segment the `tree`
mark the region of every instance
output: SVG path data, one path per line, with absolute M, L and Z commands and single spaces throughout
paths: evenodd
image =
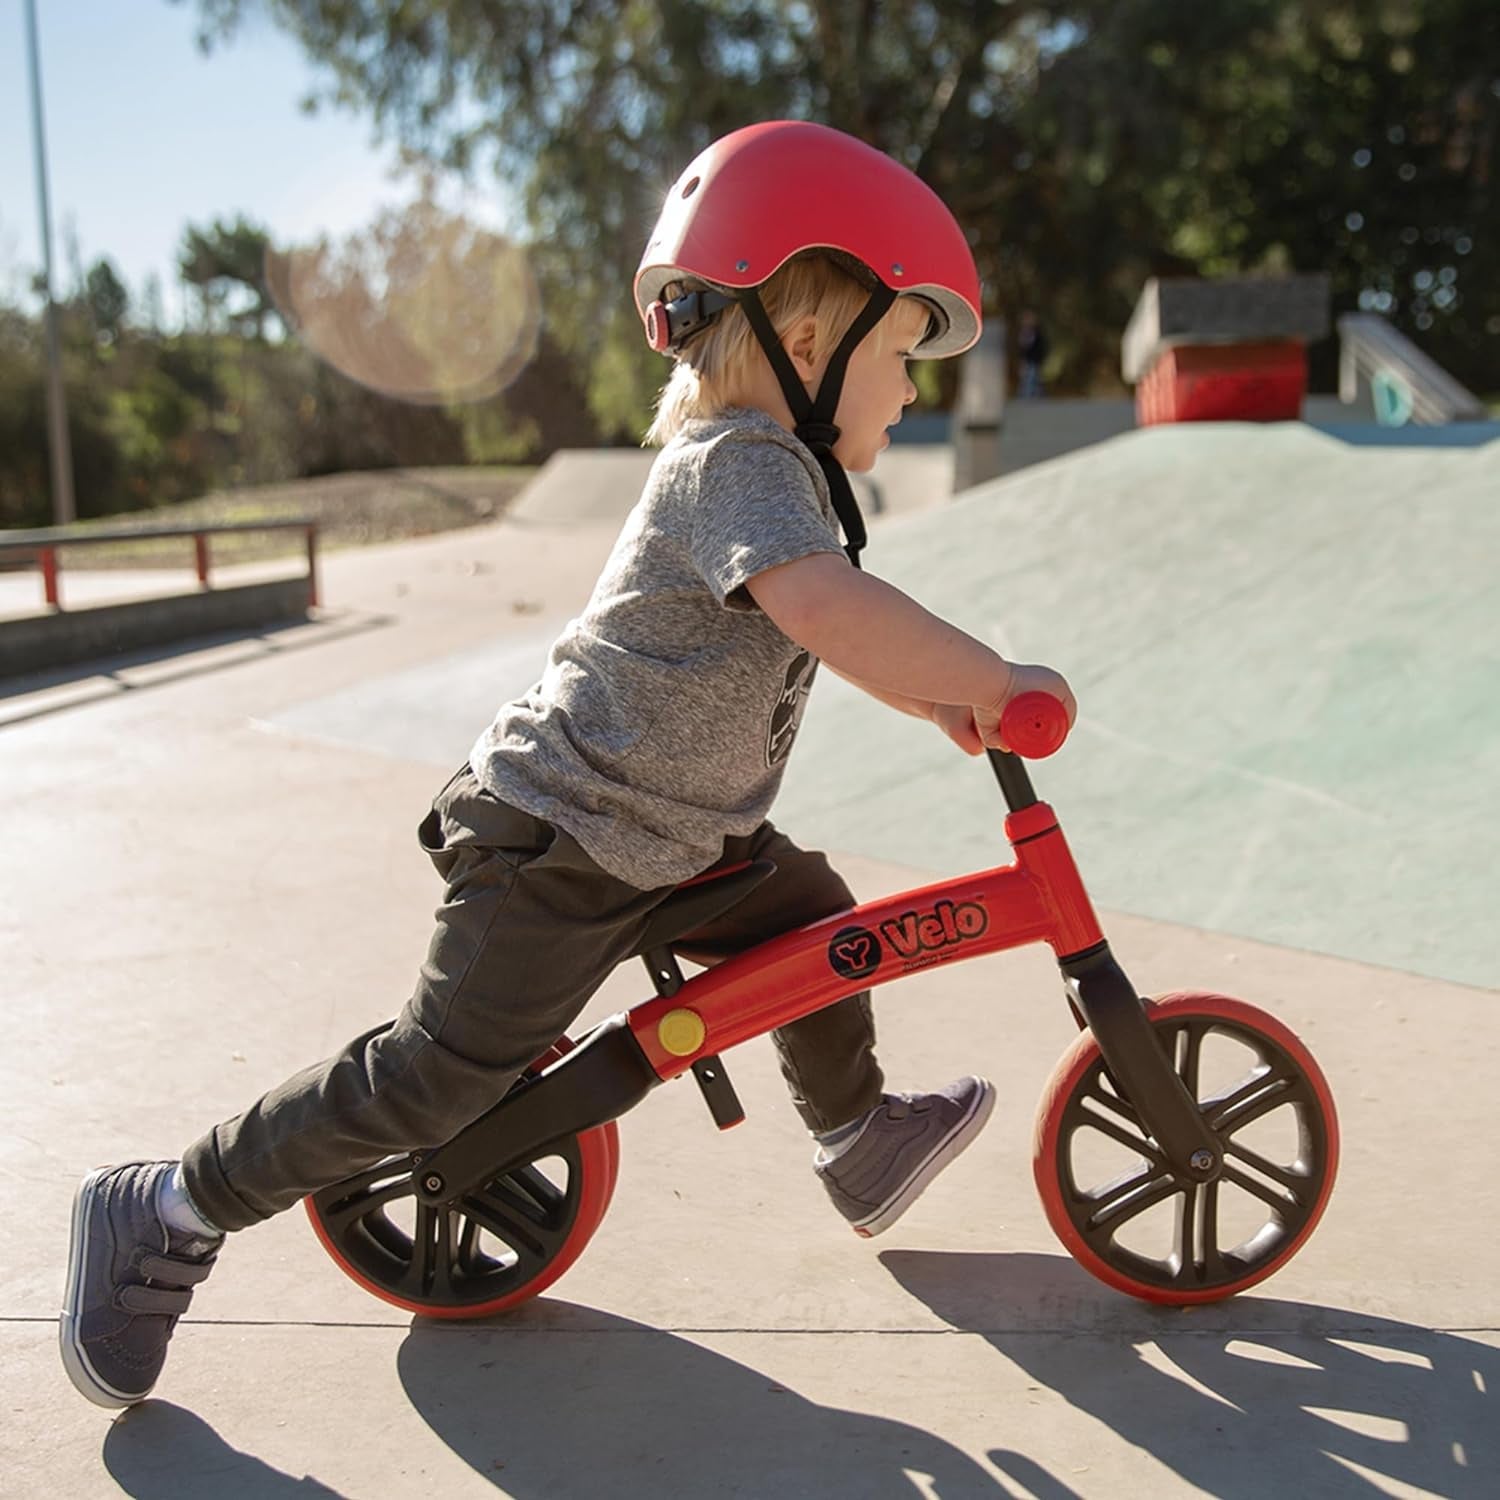
M 634 426 L 660 365 L 643 348 L 627 296 L 636 256 L 671 177 L 711 138 L 754 119 L 811 117 L 854 132 L 906 162 L 949 201 L 971 232 L 993 312 L 1031 304 L 1044 309 L 1072 389 L 1117 379 L 1118 337 L 1147 274 L 1281 268 L 1331 270 L 1338 308 L 1372 300 L 1461 377 L 1483 382 L 1484 340 L 1500 330 L 1500 8 L 1484 0 L 1062 0 L 507 0 L 260 0 L 329 74 L 331 99 L 369 112 L 379 128 L 455 167 L 491 166 L 522 190 L 553 334 L 590 368 L 593 407 L 620 431 Z M 232 37 L 247 0 L 198 0 L 206 42 Z
M 44 526 L 51 520 L 44 346 L 40 321 L 0 304 L 0 526 Z M 64 349 L 68 372 L 70 448 L 80 517 L 98 516 L 119 508 L 123 500 L 121 460 L 110 430 L 109 391 L 103 382 L 85 379 L 76 351 Z
M 264 338 L 266 319 L 274 310 L 267 291 L 265 266 L 270 247 L 269 234 L 262 228 L 240 216 L 231 221 L 216 219 L 206 230 L 189 225 L 184 231 L 178 257 L 179 269 L 184 281 L 199 290 L 207 326 L 211 327 L 222 317 L 232 326 L 260 340 Z M 239 294 L 234 305 L 229 304 Z
M 1087 175 L 1125 168 L 1139 205 L 1127 221 L 1147 232 L 1166 265 L 1211 275 L 1258 269 L 1325 269 L 1332 272 L 1336 312 L 1361 307 L 1382 311 L 1460 377 L 1482 388 L 1494 385 L 1493 339 L 1500 334 L 1500 11 L 1481 0 L 1283 3 L 1273 0 L 1218 7 L 1182 7 L 1173 0 L 1097 6 L 1084 37 L 1057 62 L 1054 84 L 1037 95 L 1052 113 L 1054 139 L 1071 140 Z
M 129 294 L 110 261 L 105 257 L 94 263 L 85 277 L 84 296 L 96 335 L 110 343 L 118 341 L 129 307 Z
M 162 284 L 159 274 L 154 271 L 147 273 L 143 284 L 141 301 L 143 326 L 147 332 L 158 337 L 162 334 L 165 321 Z

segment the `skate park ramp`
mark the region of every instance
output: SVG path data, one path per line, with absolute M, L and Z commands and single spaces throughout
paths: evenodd
M 1032 768 L 1039 794 L 1057 807 L 1096 903 L 1119 910 L 1479 985 L 1496 984 L 1492 915 L 1500 888 L 1500 832 L 1486 814 L 1500 761 L 1500 440 L 1467 448 L 1361 448 L 1301 425 L 1208 424 L 1143 430 L 973 490 L 943 510 L 890 520 L 871 544 L 869 566 L 1015 660 L 1052 663 L 1067 675 L 1080 701 L 1080 723 L 1065 750 Z M 1001 806 L 985 763 L 959 763 L 927 725 L 890 714 L 831 676 L 813 696 L 777 815 L 802 838 L 947 872 L 1002 861 Z
M 1133 432 L 971 490 L 955 501 L 888 515 L 872 523 L 868 566 L 1014 659 L 1055 664 L 1076 688 L 1082 716 L 1068 747 L 1033 770 L 1039 794 L 1059 810 L 1095 902 L 1102 907 L 1478 985 L 1495 984 L 1492 932 L 1500 833 L 1484 809 L 1500 766 L 1500 445 L 1365 447 L 1292 423 L 1181 425 Z M 945 873 L 1006 862 L 1001 804 L 986 763 L 966 760 L 928 725 L 893 713 L 826 672 L 811 702 L 775 817 L 804 843 Z M 277 728 L 452 766 L 502 701 L 533 682 L 561 618 L 539 618 L 532 629 L 281 711 Z

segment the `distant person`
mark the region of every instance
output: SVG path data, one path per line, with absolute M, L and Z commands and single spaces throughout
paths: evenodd
M 1000 712 L 1017 693 L 1040 689 L 1073 704 L 1066 681 L 1044 666 L 1016 665 L 851 563 L 864 535 L 844 471 L 868 472 L 915 391 L 906 361 L 960 354 L 980 334 L 979 282 L 965 238 L 943 203 L 905 168 L 852 138 L 818 125 L 776 121 L 740 130 L 709 147 L 672 188 L 636 279 L 637 306 L 653 348 L 676 359 L 648 436 L 664 446 L 581 617 L 565 627 L 536 686 L 500 710 L 420 824 L 419 837 L 447 886 L 425 963 L 402 1011 L 209 1131 L 176 1160 L 127 1163 L 89 1173 L 76 1194 L 60 1346 L 69 1378 L 91 1402 L 117 1408 L 142 1400 L 157 1380 L 175 1324 L 217 1259 L 226 1232 L 251 1226 L 388 1157 L 442 1143 L 488 1109 L 567 1028 L 681 881 L 766 855 L 778 868 L 747 900 L 676 945 L 708 963 L 856 904 L 823 854 L 804 851 L 767 821 L 818 660 L 895 709 L 930 721 L 969 755 L 1000 744 Z M 816 1143 L 812 1164 L 838 1212 L 864 1237 L 886 1230 L 984 1126 L 995 1099 L 991 1083 L 969 1076 L 932 1093 L 885 1094 L 867 989 L 785 1026 L 773 1037 L 794 1104 Z M 328 891 L 329 920 L 345 920 L 353 893 Z
M 1045 394 L 1042 376 L 1042 369 L 1050 350 L 1046 334 L 1033 311 L 1028 310 L 1022 313 L 1018 334 L 1018 351 L 1020 362 L 1020 380 L 1017 394 L 1020 399 L 1042 398 Z

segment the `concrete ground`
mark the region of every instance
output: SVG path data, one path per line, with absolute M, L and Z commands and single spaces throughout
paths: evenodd
M 15 690 L 0 702 L 0 953 L 12 1043 L 0 1059 L 3 1170 L 0 1495 L 174 1496 L 857 1497 L 1493 1496 L 1500 1471 L 1497 1126 L 1492 864 L 1447 879 L 1411 850 L 1417 815 L 1384 826 L 1388 857 L 1415 860 L 1421 879 L 1379 909 L 1396 929 L 1451 906 L 1465 984 L 1410 942 L 1369 963 L 1338 914 L 1381 886 L 1321 857 L 1356 821 L 1317 823 L 1319 800 L 1224 772 L 1203 692 L 1187 693 L 1195 727 L 1121 728 L 1132 663 L 1199 633 L 1134 684 L 1159 715 L 1169 685 L 1210 670 L 1207 636 L 1218 633 L 1223 674 L 1262 674 L 1244 714 L 1277 696 L 1298 638 L 1314 671 L 1286 687 L 1285 760 L 1238 767 L 1368 811 L 1390 805 L 1374 755 L 1320 767 L 1318 744 L 1391 743 L 1378 704 L 1346 719 L 1336 660 L 1365 658 L 1346 581 L 1328 640 L 1268 607 L 1259 658 L 1246 619 L 1186 590 L 1196 547 L 1250 554 L 1244 588 L 1298 569 L 1308 549 L 1276 525 L 1137 538 L 1177 512 L 1140 515 L 1156 476 L 1188 464 L 1181 450 L 1116 454 L 1113 469 L 1042 468 L 955 507 L 878 522 L 869 559 L 937 606 L 1016 634 L 1019 655 L 1060 659 L 1097 724 L 1035 775 L 1062 813 L 1116 950 L 1141 991 L 1223 989 L 1271 1009 L 1301 1035 L 1325 1068 L 1340 1108 L 1345 1157 L 1329 1213 L 1305 1249 L 1273 1279 L 1232 1302 L 1176 1313 L 1133 1301 L 1088 1278 L 1052 1239 L 1030 1178 L 1030 1125 L 1038 1094 L 1072 1033 L 1048 954 L 1035 949 L 927 971 L 876 993 L 884 1059 L 895 1087 L 926 1086 L 973 1068 L 995 1078 L 1000 1098 L 990 1128 L 889 1235 L 859 1242 L 824 1202 L 767 1044 L 747 1043 L 727 1059 L 750 1119 L 719 1136 L 690 1085 L 662 1089 L 621 1122 L 622 1164 L 614 1205 L 585 1255 L 541 1300 L 487 1324 L 432 1326 L 371 1298 L 335 1270 L 297 1211 L 235 1238 L 181 1327 L 154 1399 L 116 1418 L 76 1396 L 55 1354 L 69 1203 L 77 1178 L 97 1162 L 177 1152 L 190 1137 L 398 1006 L 423 951 L 439 886 L 413 840 L 414 823 L 495 705 L 534 669 L 550 629 L 586 596 L 615 520 L 513 522 L 326 560 L 324 613 L 309 625 Z M 1007 857 L 982 765 L 925 761 L 906 722 L 866 711 L 822 682 L 778 820 L 832 850 L 862 899 Z M 1453 549 L 1449 609 L 1385 610 L 1380 636 L 1422 670 L 1451 622 L 1482 622 L 1483 594 L 1466 593 L 1490 520 L 1436 504 Z M 1478 780 L 1497 755 L 1493 711 L 1470 722 L 1416 812 L 1485 849 Z M 1248 891 L 1264 876 L 1247 829 L 1267 817 L 1277 829 L 1267 856 L 1306 927 L 1291 940 L 1259 904 L 1205 889 L 1215 857 Z M 1429 745 L 1490 671 L 1492 634 L 1436 681 L 1419 727 Z M 1183 860 L 1188 823 L 1206 846 L 1198 907 L 1167 911 L 1186 884 L 1156 875 Z M 1119 784 L 1123 733 L 1150 749 L 1125 762 L 1144 811 L 1115 813 L 1094 786 Z M 1077 555 L 1108 550 L 1130 560 L 1122 575 L 1095 568 L 1096 604 L 1078 607 Z M 622 970 L 590 1005 L 586 1020 L 641 998 L 645 978 Z M 1177 602 L 1150 593 L 1152 547 L 1168 563 Z M 946 556 L 937 537 L 960 520 L 970 561 Z M 1063 584 L 1044 600 L 1020 582 L 1045 567 Z M 1264 449 L 1271 490 L 1300 467 Z M 1111 844 L 1128 844 L 1137 884 L 1118 878 Z M 1079 497 L 1104 493 L 1118 502 L 1091 523 Z M 1328 494 L 1347 494 L 1349 471 L 1334 465 Z M 1446 820 L 1467 795 L 1470 827 Z M 1223 821 L 1238 794 L 1244 831 Z

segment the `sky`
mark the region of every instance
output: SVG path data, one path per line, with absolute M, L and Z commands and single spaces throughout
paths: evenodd
M 380 209 L 410 200 L 412 188 L 389 178 L 397 152 L 375 142 L 369 118 L 327 108 L 308 117 L 298 103 L 320 80 L 295 43 L 262 19 L 250 17 L 232 40 L 205 56 L 195 44 L 197 6 L 165 0 L 36 0 L 51 202 L 55 291 L 68 287 L 67 236 L 74 233 L 83 267 L 107 255 L 135 296 L 151 271 L 161 276 L 167 321 L 180 317 L 175 255 L 185 226 L 243 214 L 265 227 L 278 247 L 349 233 L 368 224 Z M 25 300 L 30 277 L 42 264 L 23 0 L 0 0 L 0 296 Z M 478 201 L 465 197 L 463 207 L 483 222 L 504 228 L 500 191 L 492 186 Z

